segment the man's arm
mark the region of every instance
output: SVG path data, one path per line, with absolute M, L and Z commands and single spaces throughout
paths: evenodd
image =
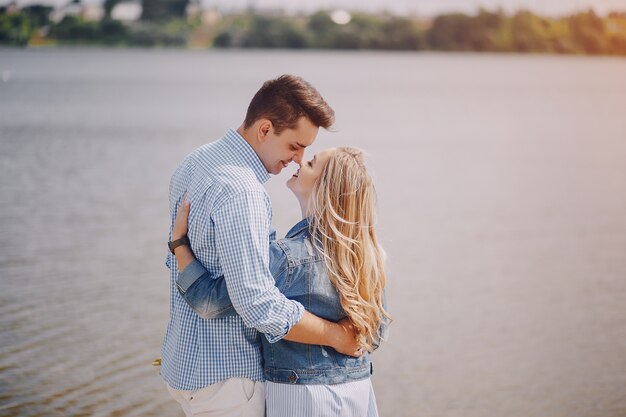
M 321 318 L 305 310 L 299 322 L 295 324 L 284 338 L 287 340 L 301 343 L 330 346 L 340 353 L 356 357 L 361 356 L 364 352 L 359 349 L 356 337 L 356 333 L 349 319 L 345 318 L 336 323 Z
M 179 266 L 182 270 L 177 280 L 177 287 L 180 294 L 189 306 L 202 318 L 209 319 L 234 315 L 235 311 L 230 300 L 224 278 L 211 278 L 209 273 L 195 257 L 189 246 L 179 246 L 175 251 Z M 322 319 L 310 313 L 305 310 L 301 319 L 295 324 L 284 338 L 288 340 L 303 343 L 330 346 L 341 353 L 358 356 L 355 334 L 349 320 L 345 320 L 335 323 Z
M 248 327 L 253 327 L 266 335 L 268 341 L 275 342 L 288 335 L 287 340 L 303 343 L 331 346 L 338 352 L 358 357 L 355 333 L 345 322 L 333 323 L 306 312 L 300 303 L 288 299 L 277 289 L 269 268 L 269 246 L 270 220 L 269 204 L 263 192 L 247 192 L 241 193 L 222 204 L 211 216 L 215 227 L 216 245 L 228 293 L 235 309 Z

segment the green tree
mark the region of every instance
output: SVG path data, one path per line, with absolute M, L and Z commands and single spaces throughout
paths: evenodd
M 382 36 L 380 42 L 380 48 L 384 49 L 399 50 L 418 50 L 423 48 L 423 41 L 419 30 L 411 19 L 396 17 L 392 17 L 383 23 L 381 29 Z
M 50 28 L 50 36 L 59 40 L 79 42 L 87 42 L 94 41 L 99 38 L 98 28 L 98 24 L 94 22 L 86 22 L 76 16 L 71 16 L 67 15 L 60 22 Z
M 186 17 L 186 10 L 189 0 L 143 0 L 142 20 L 162 22 L 163 21 L 173 19 L 180 19 Z
M 26 46 L 34 29 L 32 23 L 27 14 L 23 13 L 14 13 L 10 14 L 2 13 L 0 16 L 0 44 L 16 45 L 21 46 Z
M 41 27 L 50 24 L 49 16 L 53 8 L 49 6 L 40 5 L 39 4 L 27 6 L 22 8 L 21 12 L 27 15 L 34 27 Z
M 332 47 L 332 39 L 338 30 L 338 25 L 334 23 L 327 12 L 323 11 L 318 11 L 309 17 L 307 28 L 311 34 L 313 46 L 319 48 L 328 48 Z
M 105 0 L 103 3 L 104 12 L 105 14 L 105 18 L 109 18 L 111 17 L 111 13 L 114 8 L 121 0 Z
M 468 35 L 472 29 L 469 16 L 461 13 L 454 13 L 441 15 L 436 17 L 427 35 L 428 44 L 431 49 L 448 51 L 459 50 L 465 50 L 470 49 L 468 41 Z
M 103 43 L 111 45 L 120 44 L 126 43 L 128 36 L 129 32 L 126 26 L 121 22 L 105 18 L 100 22 L 99 29 L 99 38 Z
M 94 22 L 86 22 L 76 16 L 67 15 L 57 24 L 52 26 L 50 32 L 50 36 L 60 40 L 78 42 L 92 42 L 99 38 L 99 31 L 98 24 Z
M 308 46 L 308 39 L 303 29 L 299 27 L 291 20 L 279 17 L 272 17 L 257 15 L 253 15 L 249 29 L 245 34 L 242 41 L 242 46 L 250 48 L 303 48 Z
M 233 36 L 231 32 L 227 30 L 223 30 L 223 31 L 218 32 L 213 41 L 213 46 L 215 47 L 224 48 L 232 46 Z
M 386 35 L 383 30 L 383 25 L 384 19 L 380 16 L 363 14 L 359 13 L 360 14 L 353 14 L 349 23 L 339 27 L 345 32 L 344 36 L 349 34 L 355 38 L 356 44 L 356 48 L 361 49 L 380 49 Z
M 507 17 L 501 12 L 494 13 L 481 9 L 476 16 L 469 16 L 461 13 L 445 14 L 437 17 L 428 31 L 426 36 L 429 47 L 436 50 L 483 51 L 489 51 L 507 48 L 508 41 L 508 33 L 506 33 Z
M 554 50 L 553 42 L 550 31 L 550 25 L 548 21 L 528 11 L 520 11 L 514 15 L 511 21 L 512 42 L 513 50 L 521 52 L 548 52 Z

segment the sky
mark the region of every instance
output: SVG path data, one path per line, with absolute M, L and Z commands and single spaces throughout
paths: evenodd
M 481 7 L 491 10 L 501 8 L 507 12 L 523 9 L 528 9 L 547 16 L 557 16 L 573 12 L 593 8 L 597 13 L 604 14 L 611 10 L 626 11 L 626 0 L 199 0 L 206 6 L 214 6 L 226 11 L 242 9 L 252 5 L 258 9 L 271 8 L 280 8 L 295 12 L 309 12 L 321 9 L 346 9 L 372 12 L 386 10 L 396 14 L 414 14 L 420 16 L 431 16 L 445 12 L 455 11 L 473 13 Z M 66 4 L 70 0 L 17 0 L 18 4 L 30 4 L 34 3 L 56 5 Z M 82 0 L 86 3 L 99 3 L 103 0 Z M 0 0 L 0 4 L 5 4 L 12 0 Z

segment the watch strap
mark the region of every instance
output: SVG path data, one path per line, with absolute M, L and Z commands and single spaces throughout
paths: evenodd
M 174 254 L 174 250 L 178 247 L 184 245 L 190 245 L 189 237 L 185 235 L 179 239 L 172 241 L 168 241 L 168 246 L 172 254 Z

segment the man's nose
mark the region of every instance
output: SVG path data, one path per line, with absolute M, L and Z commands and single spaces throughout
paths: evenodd
M 299 149 L 294 153 L 293 160 L 294 161 L 299 165 L 302 165 L 302 159 L 304 155 L 304 149 Z

